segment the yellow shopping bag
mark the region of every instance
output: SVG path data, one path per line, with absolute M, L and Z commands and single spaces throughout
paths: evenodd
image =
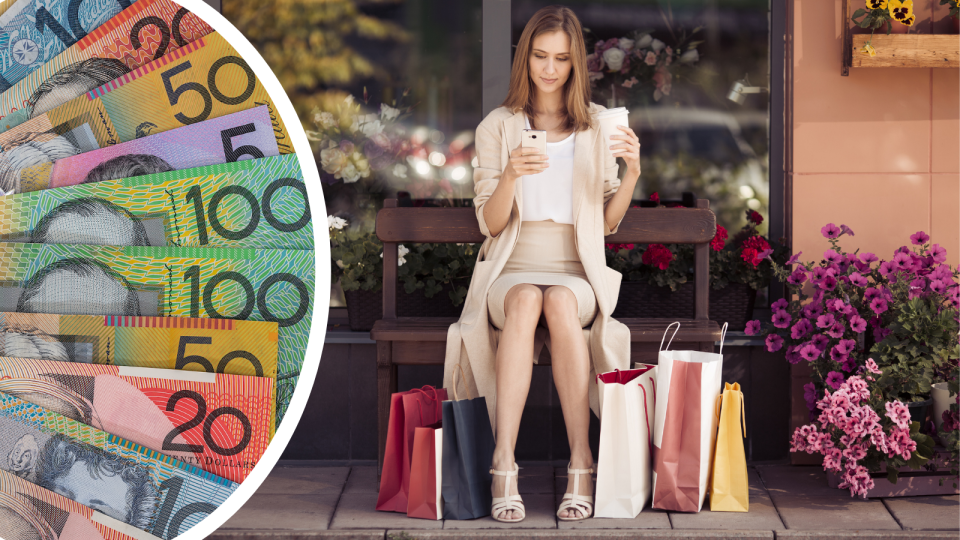
M 748 512 L 749 503 L 749 490 L 743 438 L 745 438 L 745 417 L 742 394 L 739 383 L 726 383 L 723 392 L 718 401 L 720 420 L 711 479 L 710 498 L 710 511 Z

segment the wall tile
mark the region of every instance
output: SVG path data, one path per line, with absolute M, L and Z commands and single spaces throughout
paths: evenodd
M 933 79 L 932 138 L 932 172 L 948 172 L 955 173 L 960 172 L 960 126 L 960 78 L 957 69 L 932 69 Z
M 931 241 L 939 244 L 947 249 L 947 263 L 955 269 L 960 263 L 960 174 L 933 174 L 932 179 L 932 198 Z

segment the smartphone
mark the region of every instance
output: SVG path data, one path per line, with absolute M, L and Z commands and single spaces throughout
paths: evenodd
M 535 148 L 538 149 L 539 153 L 546 155 L 546 130 L 523 129 L 521 139 L 521 147 Z

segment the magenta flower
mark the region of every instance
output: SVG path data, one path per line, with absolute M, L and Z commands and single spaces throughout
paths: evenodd
M 800 319 L 791 329 L 791 339 L 798 340 L 804 337 L 812 329 L 812 325 L 808 319 Z
M 865 363 L 866 370 L 871 373 L 876 374 L 881 374 L 882 372 L 878 367 L 875 361 L 870 357 Z
M 771 334 L 767 336 L 765 341 L 768 352 L 775 352 L 779 351 L 782 347 L 784 341 L 782 337 L 776 334 Z
M 757 335 L 761 330 L 760 320 L 752 320 L 747 322 L 745 330 L 745 335 Z
M 832 291 L 836 288 L 837 284 L 837 280 L 832 276 L 828 275 L 817 284 L 824 290 L 828 291 Z
M 792 346 L 787 348 L 786 357 L 787 361 L 791 364 L 796 364 L 802 359 L 798 351 L 798 347 Z
M 799 252 L 791 257 L 790 258 L 786 263 L 787 267 L 797 263 L 799 260 L 800 255 L 802 255 L 802 252 Z
M 771 305 L 771 309 L 776 310 L 782 310 L 786 309 L 789 305 L 788 301 L 784 298 L 780 298 Z
M 841 229 L 832 223 L 830 223 L 825 226 L 821 228 L 821 232 L 824 237 L 830 239 L 834 239 L 839 237 L 842 232 Z
M 856 345 L 856 341 L 851 339 L 842 340 L 834 347 L 839 349 L 843 354 L 848 354 L 852 353 L 855 349 Z
M 886 416 L 892 420 L 896 425 L 902 429 L 909 429 L 910 424 L 911 422 L 909 410 L 903 403 L 898 400 L 891 402 L 887 402 L 885 405 L 886 411 Z
M 774 313 L 772 317 L 772 321 L 775 327 L 780 328 L 787 328 L 792 319 L 790 314 L 784 310 L 779 310 Z
M 878 315 L 888 310 L 888 305 L 886 299 L 882 298 L 876 298 L 870 302 L 870 308 Z
M 914 245 L 922 245 L 928 242 L 930 238 L 924 231 L 919 231 L 909 237 Z
M 822 328 L 827 328 L 833 325 L 835 321 L 834 315 L 829 313 L 824 315 L 819 316 L 817 320 L 817 327 Z
M 889 277 L 895 270 L 894 265 L 891 261 L 885 261 L 880 264 L 878 269 L 881 275 L 885 277 Z
M 879 261 L 879 259 L 874 253 L 867 252 L 859 256 L 864 263 L 869 264 Z
M 795 270 L 787 279 L 788 283 L 795 285 L 799 285 L 806 281 L 807 277 L 806 272 L 799 270 Z
M 877 298 L 883 297 L 881 291 L 879 288 L 872 287 L 865 290 L 864 295 L 864 302 L 870 302 Z
M 817 281 L 821 280 L 826 277 L 829 273 L 827 268 L 821 267 L 817 267 L 812 272 L 812 279 Z
M 835 251 L 831 249 L 824 252 L 824 259 L 829 262 L 837 264 L 842 261 L 842 256 Z
M 846 305 L 842 299 L 835 299 L 827 300 L 826 305 L 828 310 L 832 312 L 843 311 L 845 305 Z
M 858 287 L 866 287 L 869 283 L 867 279 L 858 272 L 855 272 L 849 275 L 850 282 L 854 285 Z
M 945 249 L 938 244 L 933 244 L 929 251 L 929 255 L 932 256 L 933 260 L 938 263 L 944 263 L 946 260 L 947 254 Z
M 838 320 L 835 324 L 825 331 L 825 332 L 833 338 L 837 339 L 843 336 L 845 329 L 842 320 Z
M 840 372 L 832 371 L 828 375 L 825 384 L 836 390 L 840 388 L 844 381 L 843 375 Z
M 876 327 L 873 332 L 875 341 L 879 342 L 883 340 L 886 336 L 892 333 L 892 330 L 886 328 L 882 328 Z
M 913 259 L 910 254 L 904 253 L 897 253 L 893 259 L 892 264 L 892 269 L 895 271 L 908 271 L 912 269 L 913 265 Z
M 808 319 L 813 319 L 817 318 L 821 311 L 823 306 L 818 303 L 812 302 L 805 305 L 802 309 L 802 316 Z
M 949 283 L 938 279 L 930 283 L 930 290 L 938 294 L 944 294 L 947 290 L 948 284 Z
M 822 334 L 814 334 L 811 339 L 811 343 L 821 352 L 825 351 L 829 343 L 829 338 Z
M 853 315 L 850 319 L 849 323 L 851 328 L 854 332 L 861 333 L 865 331 L 867 325 L 866 321 L 858 315 Z
M 808 409 L 814 410 L 817 399 L 817 393 L 816 388 L 813 382 L 808 382 L 803 386 L 804 390 L 804 398 L 806 402 Z
M 830 358 L 834 361 L 838 363 L 845 362 L 848 358 L 848 354 L 844 353 L 838 345 L 831 348 L 830 353 Z
M 841 234 L 847 234 L 851 236 L 855 236 L 854 232 L 849 227 L 844 224 L 840 225 L 841 232 L 842 230 Z
M 819 357 L 821 353 L 817 347 L 812 344 L 808 343 L 801 348 L 799 352 L 801 357 L 809 362 L 811 362 Z

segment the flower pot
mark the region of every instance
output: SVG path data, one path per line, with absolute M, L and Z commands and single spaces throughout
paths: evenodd
M 621 283 L 617 305 L 613 313 L 613 318 L 693 318 L 695 314 L 694 300 L 696 287 L 692 281 L 681 285 L 677 291 L 672 291 L 666 287 L 659 287 L 643 282 L 628 282 Z M 746 284 L 731 284 L 719 290 L 710 289 L 710 299 L 709 316 L 711 320 L 730 323 L 729 330 L 742 331 L 752 316 L 757 293 Z
M 906 404 L 910 412 L 911 417 L 911 421 L 919 422 L 923 428 L 929 407 L 933 402 L 933 398 L 928 398 L 927 400 L 920 402 L 912 402 Z
M 951 495 L 960 492 L 954 485 L 956 478 L 949 475 L 947 464 L 950 456 L 949 450 L 939 446 L 934 448 L 934 453 L 930 461 L 936 464 L 935 470 L 929 470 L 925 468 L 915 470 L 906 465 L 901 467 L 898 482 L 894 484 L 888 482 L 886 468 L 883 464 L 880 471 L 869 473 L 875 485 L 867 491 L 866 498 L 881 498 L 930 495 Z M 841 475 L 832 471 L 826 471 L 827 483 L 830 488 L 838 488 L 842 480 Z
M 956 402 L 956 395 L 951 395 L 946 382 L 934 383 L 932 392 L 934 421 L 937 427 L 938 433 L 942 428 L 943 421 L 942 416 L 944 411 L 949 410 L 950 404 Z
M 427 298 L 421 288 L 410 295 L 406 293 L 401 282 L 397 282 L 397 317 L 459 317 L 462 311 L 463 305 L 453 306 L 448 294 L 457 285 L 467 286 L 470 278 L 461 278 L 450 283 L 441 285 L 442 289 L 431 298 Z M 376 321 L 382 318 L 383 308 L 382 299 L 383 291 L 369 291 L 357 290 L 343 292 L 346 300 L 350 328 L 354 331 L 370 331 Z

